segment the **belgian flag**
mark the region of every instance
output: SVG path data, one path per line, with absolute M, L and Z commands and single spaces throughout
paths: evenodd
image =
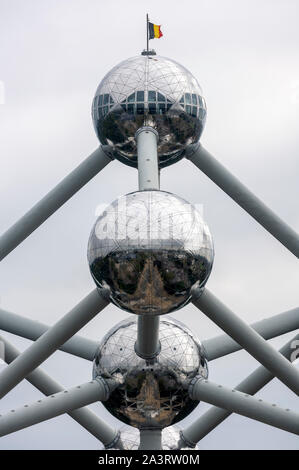
M 161 30 L 161 26 L 159 25 L 154 24 L 150 22 L 148 22 L 149 38 L 149 39 L 160 38 L 164 35 L 163 34 Z

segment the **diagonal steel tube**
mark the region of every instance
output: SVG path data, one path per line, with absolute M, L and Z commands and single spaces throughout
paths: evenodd
M 289 332 L 299 328 L 299 308 L 295 308 L 251 324 L 251 327 L 267 340 Z M 38 322 L 14 313 L 0 309 L 0 329 L 19 336 L 35 341 L 51 327 L 43 323 Z M 243 348 L 225 333 L 202 342 L 205 348 L 208 360 L 210 361 L 234 352 L 238 351 Z M 93 361 L 95 353 L 99 343 L 90 339 L 85 338 L 79 335 L 75 335 L 58 349 L 86 360 Z M 152 337 L 148 339 L 152 342 Z
M 0 417 L 0 437 L 17 431 L 60 415 L 66 413 L 76 410 L 95 402 L 99 401 L 103 401 L 107 399 L 109 395 L 109 387 L 105 380 L 99 377 L 95 380 L 64 391 L 53 394 L 29 405 L 26 405 L 16 410 L 12 410 L 4 415 Z
M 119 438 L 119 432 L 106 423 L 99 417 L 97 415 L 87 408 L 82 408 L 68 412 L 68 414 L 77 422 L 106 446 L 114 445 Z M 66 390 L 42 370 L 38 367 L 26 377 L 26 380 L 47 396 Z M 8 341 L 4 338 L 0 336 L 0 340 L 5 346 L 4 350 L 5 354 L 4 353 L 5 362 L 10 363 L 14 361 L 21 353 Z
M 200 400 L 236 413 L 292 433 L 299 435 L 299 413 L 292 412 L 288 409 L 284 409 L 274 404 L 267 403 L 248 394 L 216 384 L 202 378 L 195 378 L 190 387 L 190 394 L 193 400 Z
M 255 331 L 240 318 L 236 315 L 215 297 L 212 293 L 206 289 L 201 293 L 195 289 L 192 301 L 200 310 L 244 348 L 249 353 L 297 395 L 299 395 L 299 372 L 294 366 Z
M 271 339 L 284 334 L 295 330 L 299 328 L 299 308 L 295 308 L 273 316 L 254 323 L 250 325 L 256 332 L 266 340 Z M 242 349 L 242 347 L 226 334 L 222 334 L 204 341 L 203 340 L 203 345 L 205 348 L 208 360 L 211 361 L 220 357 L 222 357 Z M 0 329 L 1 327 L 1 309 L 0 311 Z
M 231 173 L 206 150 L 201 144 L 190 145 L 186 152 L 186 157 L 191 161 L 238 204 L 259 223 L 291 252 L 299 258 L 299 235 L 280 218 L 259 199 Z
M 8 255 L 13 250 L 57 210 L 80 189 L 108 164 L 111 160 L 113 156 L 108 156 L 109 148 L 106 154 L 100 146 L 76 168 L 59 183 L 56 186 L 0 237 L 0 261 Z
M 181 436 L 182 440 L 181 444 L 183 447 L 186 442 L 193 447 L 202 439 L 233 413 L 231 411 L 213 406 L 190 425 L 183 430 L 182 429 Z M 275 377 L 265 367 L 260 366 L 234 388 L 236 390 L 247 394 L 254 395 L 273 379 Z M 279 351 L 283 356 L 292 361 L 292 345 L 299 340 L 299 335 L 298 335 L 282 347 Z
M 40 322 L 35 321 L 17 314 L 0 309 L 0 329 L 5 331 L 34 341 L 36 340 L 50 329 L 50 326 Z M 79 335 L 75 335 L 65 343 L 58 348 L 63 351 L 84 359 L 91 361 L 93 361 L 95 353 L 99 343 L 90 339 L 85 338 Z
M 31 372 L 43 362 L 63 344 L 102 310 L 108 303 L 106 292 L 95 289 L 89 294 L 67 314 L 55 324 L 35 342 L 28 347 L 18 358 L 9 365 L 6 368 L 0 375 L 0 399 L 4 396 Z

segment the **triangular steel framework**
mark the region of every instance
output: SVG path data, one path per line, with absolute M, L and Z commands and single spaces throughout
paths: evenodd
M 25 378 L 48 397 L 33 404 L 0 416 L 0 437 L 61 414 L 67 413 L 98 439 L 107 447 L 118 447 L 120 441 L 118 432 L 85 407 L 89 403 L 105 399 L 111 390 L 118 385 L 98 379 L 66 391 L 38 367 L 58 349 L 92 361 L 98 343 L 76 335 L 78 331 L 103 309 L 109 302 L 106 292 L 95 289 L 52 327 L 0 309 L 0 329 L 34 341 L 21 355 L 4 337 L 0 339 L 5 348 L 5 358 L 8 365 L 0 375 L 0 399 Z M 251 325 L 247 324 L 218 300 L 212 293 L 205 289 L 201 295 L 194 292 L 193 303 L 226 333 L 203 342 L 209 361 L 226 355 L 243 348 L 260 362 L 261 366 L 257 369 L 232 390 L 204 379 L 197 379 L 190 385 L 190 394 L 196 399 L 215 405 L 181 432 L 179 447 L 192 447 L 232 413 L 237 413 L 299 435 L 299 414 L 261 401 L 252 396 L 276 376 L 297 395 L 299 395 L 299 371 L 290 362 L 296 358 L 292 351 L 292 345 L 299 340 L 298 334 L 278 352 L 266 340 L 299 329 L 299 307 Z M 86 159 L 5 233 L 0 237 L 0 260 L 5 257 L 113 159 L 110 147 L 100 147 Z M 294 231 L 268 208 L 235 177 L 199 144 L 187 147 L 186 157 L 191 161 L 292 253 L 299 257 L 299 236 Z

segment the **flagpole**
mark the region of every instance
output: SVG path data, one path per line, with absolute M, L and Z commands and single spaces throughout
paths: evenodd
M 146 22 L 147 38 L 147 54 L 149 51 L 149 39 L 148 24 L 149 20 L 148 17 L 148 13 L 146 16 Z

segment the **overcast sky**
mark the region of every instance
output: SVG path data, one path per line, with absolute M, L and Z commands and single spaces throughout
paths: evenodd
M 298 29 L 299 2 L 294 0 L 187 0 L 183 2 L 164 1 L 124 0 L 0 0 L 0 196 L 1 206 L 0 233 L 6 229 L 97 147 L 98 143 L 92 125 L 90 109 L 94 93 L 102 77 L 121 60 L 139 54 L 145 46 L 145 16 L 148 11 L 151 21 L 162 25 L 163 38 L 151 42 L 157 53 L 171 58 L 187 67 L 198 79 L 207 102 L 208 116 L 202 139 L 204 146 L 293 228 L 299 230 L 298 201 L 299 92 Z M 137 171 L 114 161 L 6 258 L 0 266 L 0 307 L 52 325 L 94 288 L 86 260 L 86 247 L 98 204 L 110 203 L 118 196 L 137 189 Z M 190 162 L 184 160 L 162 171 L 161 188 L 202 206 L 215 243 L 215 262 L 207 287 L 227 305 L 249 323 L 298 306 L 298 263 L 294 256 L 254 221 Z M 233 415 L 200 442 L 201 449 L 299 449 L 298 437 L 242 417 Z M 98 441 L 69 417 L 63 416 L 0 439 L 0 449 L 98 449 Z M 43 364 L 43 369 L 67 387 L 90 380 L 92 369 L 89 362 L 58 352 Z M 210 363 L 210 380 L 234 386 L 258 365 L 247 353 L 241 352 Z M 81 331 L 82 335 L 98 340 L 117 322 L 127 317 L 126 313 L 110 305 Z M 220 330 L 190 304 L 173 315 L 188 325 L 202 339 L 214 336 Z M 24 381 L 0 402 L 0 413 L 38 399 L 41 393 Z M 276 379 L 258 394 L 267 400 L 298 411 L 298 399 Z M 30 345 L 29 341 L 4 333 L 22 351 Z M 90 407 L 118 426 L 99 403 Z M 277 348 L 293 337 L 294 333 L 272 341 Z M 201 404 L 186 421 L 192 420 L 209 406 Z

